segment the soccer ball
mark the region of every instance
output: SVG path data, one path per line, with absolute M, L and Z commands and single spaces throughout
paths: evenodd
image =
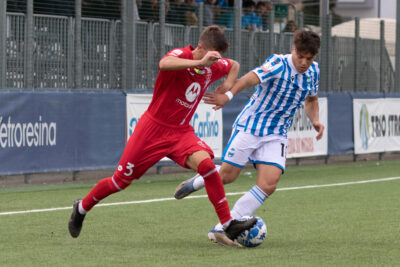
M 243 232 L 237 237 L 237 241 L 242 245 L 246 247 L 256 247 L 263 243 L 264 239 L 266 238 L 267 232 L 267 227 L 265 223 L 260 217 L 256 216 L 245 216 L 241 218 L 244 219 L 251 219 L 249 218 L 254 217 L 257 219 L 257 223 L 251 228 L 250 229 Z

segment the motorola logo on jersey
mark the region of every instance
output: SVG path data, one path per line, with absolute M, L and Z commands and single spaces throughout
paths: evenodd
M 188 102 L 193 102 L 197 97 L 200 94 L 201 88 L 200 84 L 196 82 L 193 82 L 187 89 L 185 95 Z

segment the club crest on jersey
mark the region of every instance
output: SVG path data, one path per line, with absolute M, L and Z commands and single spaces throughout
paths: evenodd
M 291 76 L 291 82 L 293 82 L 295 77 L 293 76 Z
M 205 70 L 203 69 L 194 68 L 194 70 L 197 74 L 201 74 L 199 75 L 205 74 Z
M 185 94 L 187 102 L 193 102 L 197 97 L 200 94 L 201 88 L 200 84 L 196 82 L 193 82 L 187 89 Z

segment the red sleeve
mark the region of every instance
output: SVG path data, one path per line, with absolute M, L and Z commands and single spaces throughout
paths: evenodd
M 169 56 L 171 56 L 181 58 L 189 58 L 188 53 L 189 52 L 184 49 L 180 48 L 176 48 L 170 51 L 165 55 L 164 56 L 163 58 Z
M 223 58 L 222 58 L 215 64 L 211 66 L 212 70 L 212 71 L 215 75 L 215 80 L 217 80 L 223 77 L 228 74 L 231 68 L 231 63 L 229 59 Z

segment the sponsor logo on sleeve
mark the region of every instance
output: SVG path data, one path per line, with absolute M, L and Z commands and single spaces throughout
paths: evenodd
M 176 57 L 182 54 L 184 52 L 180 49 L 175 49 L 172 51 L 167 55 L 176 56 Z
M 227 60 L 223 59 L 219 60 L 219 61 L 226 66 L 228 66 L 228 64 Z
M 271 62 L 266 62 L 265 64 L 261 66 L 261 68 L 264 72 L 268 72 L 272 71 L 273 66 L 272 66 Z

